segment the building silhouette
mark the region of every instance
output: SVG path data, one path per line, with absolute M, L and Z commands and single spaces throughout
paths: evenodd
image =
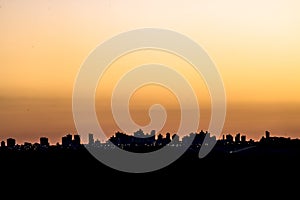
M 226 137 L 226 143 L 228 144 L 232 144 L 233 142 L 233 136 L 231 134 L 227 134 Z
M 163 135 L 161 134 L 159 134 L 156 141 L 156 145 L 158 146 L 162 146 L 163 144 Z
M 91 145 L 94 145 L 94 137 L 92 133 L 89 133 L 88 137 L 89 139 L 89 143 L 87 144 Z
M 73 135 L 69 134 L 63 137 L 62 138 L 62 146 L 65 147 L 71 147 L 72 143 L 72 136 Z
M 96 140 L 94 143 L 94 144 L 96 147 L 99 146 L 97 147 L 101 146 L 101 142 L 97 139 Z
M 299 156 L 300 154 L 300 140 L 282 137 L 270 137 L 270 132 L 266 130 L 260 141 L 246 140 L 246 135 L 237 134 L 233 137 L 231 134 L 223 135 L 223 139 L 217 140 L 215 136 L 201 130 L 199 133 L 191 133 L 182 137 L 181 139 L 175 134 L 172 135 L 168 132 L 165 136 L 160 133 L 157 136 L 153 130 L 150 134 L 145 134 L 142 130 L 138 130 L 132 135 L 120 132 L 116 132 L 110 139 L 102 144 L 97 138 L 95 142 L 93 134 L 88 135 L 89 144 L 85 147 L 103 150 L 119 148 L 133 152 L 142 152 L 140 153 L 155 151 L 167 145 L 170 149 L 181 148 L 189 144 L 187 152 L 190 153 L 198 152 L 200 148 L 212 144 L 209 142 L 204 143 L 204 139 L 210 139 L 206 141 L 217 141 L 216 148 L 218 152 L 223 154 L 226 153 L 243 155 L 255 148 L 255 152 L 261 152 L 265 153 L 274 152 L 279 152 L 284 148 L 284 152 L 290 152 L 295 155 L 294 151 L 299 149 Z M 73 135 L 69 134 L 62 137 L 62 145 L 59 144 L 50 146 L 49 141 L 47 137 L 40 137 L 40 143 L 35 143 L 33 144 L 26 142 L 22 145 L 17 145 L 16 140 L 12 138 L 8 138 L 6 142 L 2 141 L 0 150 L 5 151 L 17 150 L 17 152 L 22 151 L 47 151 L 51 152 L 53 150 L 62 150 L 66 149 L 68 153 L 71 150 L 84 150 L 84 145 L 81 145 L 81 137 L 77 134 Z M 115 145 L 111 145 L 112 142 Z
M 63 148 L 71 148 L 76 149 L 80 147 L 81 146 L 81 142 L 80 135 L 76 134 L 75 133 L 74 137 L 70 134 L 67 135 L 62 137 L 62 144 Z
M 175 145 L 179 145 L 180 143 L 179 136 L 177 134 L 173 134 L 172 136 L 172 140 Z
M 165 144 L 167 144 L 171 142 L 171 135 L 172 134 L 168 133 L 167 132 L 165 140 Z
M 266 139 L 269 139 L 270 137 L 270 132 L 268 131 L 266 131 L 265 134 Z
M 244 143 L 246 142 L 246 135 L 242 135 L 241 138 L 241 142 Z
M 235 143 L 240 143 L 241 139 L 240 133 L 238 133 L 237 135 L 236 133 L 235 139 Z
M 40 145 L 43 147 L 49 147 L 49 143 L 48 138 L 44 137 L 41 137 L 40 140 Z
M 12 138 L 8 138 L 7 141 L 7 147 L 12 148 L 16 145 L 16 140 Z
M 68 145 L 67 138 L 68 137 L 64 136 L 62 138 L 62 145 L 63 147 L 67 147 Z
M 73 146 L 79 147 L 81 143 L 81 140 L 79 135 L 74 135 Z

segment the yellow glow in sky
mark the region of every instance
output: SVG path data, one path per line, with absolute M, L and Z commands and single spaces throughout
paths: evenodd
M 71 103 L 73 84 L 77 73 L 83 61 L 96 46 L 107 39 L 121 32 L 144 27 L 164 28 L 173 30 L 186 35 L 201 45 L 216 64 L 223 79 L 229 105 L 227 119 L 224 131 L 233 132 L 242 131 L 250 137 L 259 138 L 265 129 L 270 129 L 272 133 L 290 135 L 294 137 L 300 137 L 300 130 L 298 126 L 300 119 L 299 103 L 300 69 L 300 2 L 296 0 L 258 0 L 246 1 L 230 0 L 226 1 L 218 0 L 196 0 L 180 1 L 175 0 L 157 1 L 143 1 L 139 0 L 125 1 L 86 1 L 80 0 L 74 1 L 42 0 L 38 1 L 30 0 L 0 0 L 0 109 L 0 141 L 10 136 L 15 137 L 21 141 L 28 140 L 37 140 L 41 134 L 48 135 L 54 143 L 64 134 L 76 131 L 72 122 Z M 128 64 L 142 62 L 150 58 L 160 59 L 161 57 L 152 52 L 138 59 L 128 56 Z M 257 113 L 251 114 L 242 105 L 248 108 L 253 107 L 266 109 L 256 109 Z M 260 118 L 259 123 L 248 125 L 254 118 Z M 163 56 L 162 61 L 172 65 L 180 62 L 170 62 Z M 192 79 L 193 74 L 187 71 L 186 74 Z M 201 84 L 194 86 L 206 88 Z M 114 75 L 123 72 L 117 70 Z M 135 97 L 140 99 L 138 92 Z

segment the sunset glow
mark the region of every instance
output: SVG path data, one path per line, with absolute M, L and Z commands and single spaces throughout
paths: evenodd
M 103 1 L 67 1 L 0 0 L 0 110 L 0 141 L 12 136 L 19 142 L 38 140 L 40 136 L 48 136 L 51 143 L 59 142 L 62 135 L 76 132 L 72 116 L 72 97 L 73 85 L 80 67 L 91 51 L 104 41 L 121 32 L 144 27 L 153 27 L 173 30 L 188 36 L 204 48 L 217 67 L 223 79 L 228 104 L 226 120 L 223 133 L 244 133 L 249 138 L 258 139 L 263 135 L 265 130 L 270 130 L 272 134 L 295 138 L 300 136 L 300 95 L 299 91 L 300 77 L 300 2 L 295 0 L 240 1 L 236 0 L 223 1 L 219 0 L 159 1 L 123 1 L 119 0 Z M 145 50 L 131 53 L 117 59 L 99 82 L 99 88 L 96 92 L 96 102 L 97 114 L 106 113 L 98 116 L 100 123 L 104 124 L 108 136 L 118 130 L 113 121 L 112 115 L 109 109 L 112 90 L 122 74 L 134 67 L 147 63 L 161 63 L 177 70 L 189 80 L 199 100 L 201 115 L 199 130 L 207 128 L 210 117 L 210 96 L 203 79 L 195 73 L 189 63 L 177 56 L 163 51 Z M 144 125 L 149 122 L 148 109 L 152 104 L 159 103 L 165 106 L 169 117 L 163 132 L 176 132 L 180 114 L 175 96 L 169 90 L 153 85 L 149 85 L 139 89 L 132 97 L 130 104 L 130 111 L 136 123 Z

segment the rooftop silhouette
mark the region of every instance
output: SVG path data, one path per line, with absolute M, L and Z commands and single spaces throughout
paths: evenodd
M 255 141 L 252 139 L 247 140 L 246 135 L 242 135 L 238 133 L 235 135 L 229 134 L 223 135 L 221 139 L 217 140 L 215 136 L 211 136 L 211 134 L 202 130 L 198 133 L 191 133 L 181 138 L 178 135 L 167 133 L 163 136 L 161 133 L 157 134 L 154 129 L 150 134 L 145 133 L 140 129 L 135 132 L 131 135 L 126 134 L 121 132 L 117 132 L 106 141 L 101 143 L 97 138 L 95 141 L 93 133 L 88 134 L 88 144 L 82 144 L 80 135 L 76 134 L 74 135 L 68 134 L 62 137 L 60 143 L 58 142 L 54 145 L 50 145 L 47 137 L 41 137 L 39 143 L 34 143 L 34 144 L 26 142 L 23 144 L 17 144 L 15 139 L 11 138 L 1 142 L 0 152 L 7 151 L 5 152 L 14 151 L 18 152 L 27 151 L 42 151 L 44 152 L 56 150 L 56 151 L 65 150 L 77 151 L 89 148 L 93 148 L 103 151 L 117 147 L 128 151 L 141 153 L 154 151 L 166 146 L 170 147 L 170 149 L 174 149 L 188 146 L 187 154 L 195 152 L 198 152 L 202 145 L 211 145 L 208 143 L 203 144 L 205 136 L 217 143 L 212 151 L 225 154 L 240 154 L 253 151 L 254 148 L 256 153 L 262 152 L 266 150 L 266 148 L 272 148 L 272 150 L 280 150 L 284 148 L 286 150 L 294 150 L 296 149 L 300 151 L 300 141 L 298 138 L 294 139 L 282 137 L 272 137 L 270 132 L 266 131 L 259 141 Z

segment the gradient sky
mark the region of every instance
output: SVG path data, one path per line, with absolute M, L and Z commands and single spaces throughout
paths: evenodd
M 76 132 L 73 121 L 71 103 L 73 84 L 79 69 L 84 60 L 97 45 L 109 38 L 124 31 L 145 27 L 153 27 L 170 29 L 186 35 L 201 45 L 207 52 L 218 68 L 223 79 L 227 97 L 228 109 L 224 132 L 234 134 L 238 132 L 258 140 L 267 129 L 274 135 L 300 137 L 300 96 L 299 92 L 300 80 L 300 2 L 296 0 L 255 0 L 249 1 L 227 0 L 202 0 L 188 1 L 170 0 L 160 1 L 156 0 L 150 1 L 133 0 L 129 1 L 95 1 L 19 0 L 0 1 L 0 140 L 4 140 L 8 137 L 15 137 L 19 143 L 26 141 L 36 142 L 40 136 L 47 136 L 53 144 L 63 135 Z M 107 77 L 102 80 L 106 87 L 97 92 L 97 112 L 107 112 L 105 119 L 99 118 L 106 128 L 107 132 L 112 132 L 117 129 L 111 121 L 111 114 L 106 109 L 113 80 L 117 80 L 122 71 L 119 66 L 128 66 L 154 60 L 161 63 L 165 63 L 175 67 L 188 65 L 174 56 L 157 52 L 145 51 L 131 54 L 114 62 L 114 71 L 108 72 Z M 145 125 L 149 121 L 146 109 L 156 101 L 166 106 L 170 115 L 164 131 L 176 132 L 179 111 L 176 99 L 166 90 L 152 86 L 144 87 L 134 95 L 130 103 L 133 118 L 138 123 Z M 203 102 L 200 128 L 207 128 L 209 117 L 208 95 L 203 81 L 193 82 L 198 79 L 192 70 L 183 70 L 182 73 L 186 75 L 197 91 L 197 97 Z

